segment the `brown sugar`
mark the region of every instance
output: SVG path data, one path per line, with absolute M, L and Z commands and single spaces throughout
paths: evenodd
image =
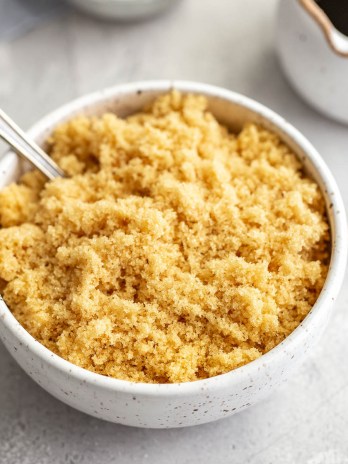
M 157 98 L 151 107 L 124 120 L 110 113 L 98 118 L 78 117 L 58 127 L 49 141 L 51 155 L 70 176 L 45 183 L 39 172 L 33 171 L 0 192 L 0 290 L 14 315 L 33 336 L 48 348 L 76 365 L 107 376 L 139 382 L 162 383 L 194 381 L 224 373 L 254 360 L 274 347 L 295 329 L 315 303 L 325 280 L 329 255 L 329 231 L 323 198 L 318 186 L 304 174 L 296 157 L 276 135 L 255 124 L 247 124 L 239 134 L 232 134 L 208 112 L 205 97 L 172 93 Z

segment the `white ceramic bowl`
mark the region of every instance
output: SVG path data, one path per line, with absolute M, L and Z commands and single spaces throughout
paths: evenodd
M 29 335 L 0 299 L 0 336 L 8 350 L 27 373 L 39 384 L 58 399 L 82 411 L 102 419 L 133 426 L 160 428 L 186 426 L 208 422 L 237 413 L 265 397 L 277 386 L 288 378 L 292 370 L 305 356 L 318 340 L 326 325 L 343 279 L 347 253 L 347 234 L 343 202 L 331 173 L 313 146 L 292 126 L 281 117 L 262 105 L 241 95 L 220 88 L 189 82 L 154 81 L 136 83 L 119 86 L 86 96 L 64 106 L 44 118 L 29 131 L 29 135 L 41 144 L 55 125 L 79 113 L 96 114 L 111 110 L 122 116 L 139 110 L 158 95 L 175 88 L 183 92 L 204 94 L 209 100 L 210 109 L 218 119 L 234 130 L 238 130 L 245 121 L 253 121 L 261 124 L 277 133 L 294 151 L 304 164 L 306 170 L 318 183 L 325 197 L 332 235 L 332 252 L 330 268 L 324 287 L 314 307 L 298 328 L 279 345 L 259 359 L 228 373 L 204 380 L 179 384 L 151 384 L 135 383 L 106 377 L 87 371 L 68 362 L 54 354 Z M 0 188 L 12 181 L 17 179 L 23 167 L 15 154 L 10 152 L 0 161 Z
M 103 19 L 113 19 L 123 21 L 129 21 L 141 19 L 157 14 L 168 8 L 179 0 L 67 0 L 80 9 L 88 13 Z

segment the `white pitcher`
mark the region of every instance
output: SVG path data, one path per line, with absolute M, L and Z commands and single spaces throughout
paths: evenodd
M 277 23 L 277 48 L 282 67 L 290 82 L 303 98 L 315 108 L 328 116 L 348 124 L 348 37 L 336 29 L 330 19 L 314 0 L 281 0 L 279 4 Z M 346 11 L 347 18 L 348 22 L 348 11 Z

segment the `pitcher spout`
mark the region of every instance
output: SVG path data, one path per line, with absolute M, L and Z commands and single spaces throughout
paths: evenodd
M 298 0 L 300 4 L 307 12 L 317 24 L 322 31 L 328 44 L 333 51 L 339 56 L 348 58 L 348 37 L 336 29 L 336 28 L 328 16 L 322 8 L 317 4 L 315 0 Z

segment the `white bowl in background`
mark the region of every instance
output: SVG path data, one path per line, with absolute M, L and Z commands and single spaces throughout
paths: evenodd
M 157 428 L 188 426 L 212 421 L 237 413 L 265 397 L 276 387 L 287 379 L 296 365 L 303 360 L 318 340 L 326 326 L 343 279 L 347 255 L 347 233 L 344 206 L 336 184 L 328 168 L 318 153 L 304 136 L 280 116 L 264 106 L 242 95 L 220 88 L 198 83 L 177 81 L 150 81 L 122 85 L 85 96 L 65 105 L 44 118 L 29 131 L 29 135 L 41 144 L 57 124 L 78 114 L 100 114 L 106 111 L 113 111 L 122 117 L 138 111 L 157 96 L 175 88 L 182 92 L 203 94 L 207 97 L 210 109 L 219 121 L 227 125 L 233 130 L 239 130 L 245 121 L 260 123 L 280 136 L 298 156 L 307 172 L 319 185 L 325 198 L 332 237 L 332 248 L 330 268 L 325 284 L 317 301 L 303 322 L 279 345 L 255 361 L 225 374 L 203 380 L 178 384 L 149 384 L 124 381 L 96 374 L 74 365 L 53 353 L 38 342 L 19 324 L 0 298 L 0 337 L 9 351 L 19 364 L 34 380 L 55 397 L 75 408 L 101 419 L 133 426 Z M 17 179 L 23 170 L 23 164 L 13 152 L 8 152 L 0 161 L 0 188 Z
M 78 8 L 88 13 L 103 19 L 113 19 L 123 21 L 137 20 L 150 17 L 163 11 L 178 1 L 179 0 L 67 0 Z

